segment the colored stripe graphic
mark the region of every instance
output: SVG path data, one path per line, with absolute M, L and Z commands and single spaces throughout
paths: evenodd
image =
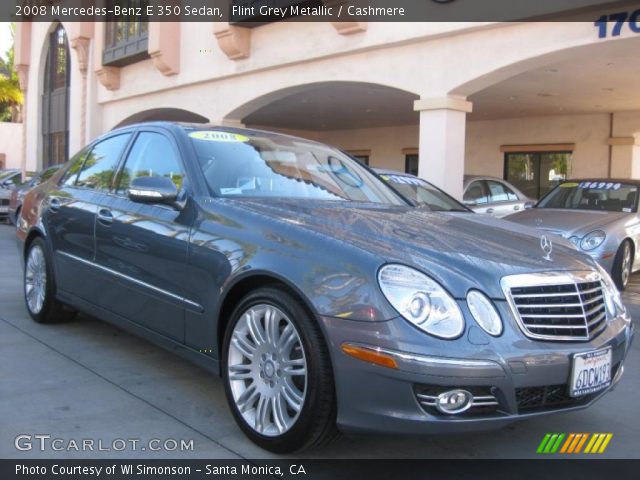
M 537 454 L 553 454 L 557 453 L 564 454 L 578 454 L 582 453 L 589 454 L 600 454 L 604 453 L 614 435 L 611 433 L 596 433 L 592 434 L 586 433 L 546 433 L 537 449 Z

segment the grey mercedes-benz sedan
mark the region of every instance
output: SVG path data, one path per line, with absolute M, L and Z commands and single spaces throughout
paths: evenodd
M 491 429 L 532 416 L 586 408 L 619 382 L 633 335 L 633 324 L 609 275 L 590 257 L 538 235 L 509 229 L 509 224 L 468 212 L 439 212 L 413 207 L 370 170 L 332 147 L 299 138 L 260 131 L 185 124 L 149 123 L 113 130 L 80 151 L 58 173 L 26 194 L 17 232 L 23 262 L 25 305 L 34 321 L 48 323 L 69 318 L 80 309 L 148 339 L 222 375 L 229 406 L 242 431 L 257 444 L 276 453 L 314 447 L 332 439 L 338 431 L 418 434 Z
M 509 216 L 507 220 L 568 239 L 579 249 L 593 258 L 609 273 L 620 290 L 625 290 L 632 272 L 640 270 L 640 219 L 638 208 L 640 181 L 634 180 L 597 179 L 563 181 L 544 197 L 531 209 Z

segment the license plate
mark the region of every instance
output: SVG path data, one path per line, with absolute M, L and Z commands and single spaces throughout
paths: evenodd
M 574 355 L 572 369 L 570 395 L 573 397 L 577 397 L 593 393 L 606 388 L 611 385 L 611 370 L 612 352 L 610 346 L 608 348 Z

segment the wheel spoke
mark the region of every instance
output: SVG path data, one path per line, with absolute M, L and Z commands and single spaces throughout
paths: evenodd
M 278 343 L 278 349 L 281 354 L 286 354 L 291 348 L 298 338 L 297 334 L 294 328 L 291 324 L 288 324 L 283 331 L 281 335 L 280 339 Z
M 242 353 L 243 357 L 244 356 L 250 360 L 254 357 L 256 347 L 252 344 L 249 341 L 244 335 L 236 331 L 233 335 L 231 343 Z
M 264 328 L 266 340 L 269 344 L 276 346 L 278 342 L 279 336 L 279 332 L 278 328 L 280 319 L 277 312 L 274 308 L 267 307 L 265 311 L 264 319 L 265 329 Z
M 283 362 L 283 368 L 282 370 L 284 375 L 289 376 L 295 376 L 306 375 L 307 371 L 306 370 L 306 363 L 304 358 L 299 358 L 301 359 L 289 360 Z
M 257 388 L 255 384 L 251 384 L 236 400 L 236 404 L 240 412 L 243 413 L 252 408 L 256 401 L 260 395 Z
M 265 334 L 256 311 L 252 309 L 245 315 L 245 319 L 250 333 L 253 339 L 254 343 L 258 346 L 266 342 Z
M 278 429 L 279 433 L 283 433 L 288 427 L 287 414 L 285 404 L 282 399 L 281 393 L 277 393 L 279 394 L 271 399 L 272 416 L 277 429 Z
M 259 398 L 258 403 L 256 410 L 255 417 L 255 429 L 259 432 L 264 432 L 268 424 L 269 416 L 269 402 L 262 394 Z
M 239 364 L 235 365 L 229 365 L 229 380 L 233 381 L 246 380 L 251 380 L 253 376 L 251 365 L 247 364 Z
M 282 394 L 289 405 L 294 411 L 298 412 L 302 409 L 303 398 L 298 390 L 292 383 L 287 380 L 285 380 L 283 384 Z

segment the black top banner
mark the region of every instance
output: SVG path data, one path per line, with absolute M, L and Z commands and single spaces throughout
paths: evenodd
M 276 21 L 345 22 L 454 22 L 502 21 L 506 22 L 523 21 L 594 21 L 594 12 L 602 11 L 611 12 L 618 10 L 628 13 L 627 21 L 640 28 L 640 1 L 598 0 L 165 0 L 13 0 L 0 4 L 0 21 L 31 22 L 50 22 L 55 20 L 67 22 L 84 21 L 142 21 L 227 22 L 248 27 Z

